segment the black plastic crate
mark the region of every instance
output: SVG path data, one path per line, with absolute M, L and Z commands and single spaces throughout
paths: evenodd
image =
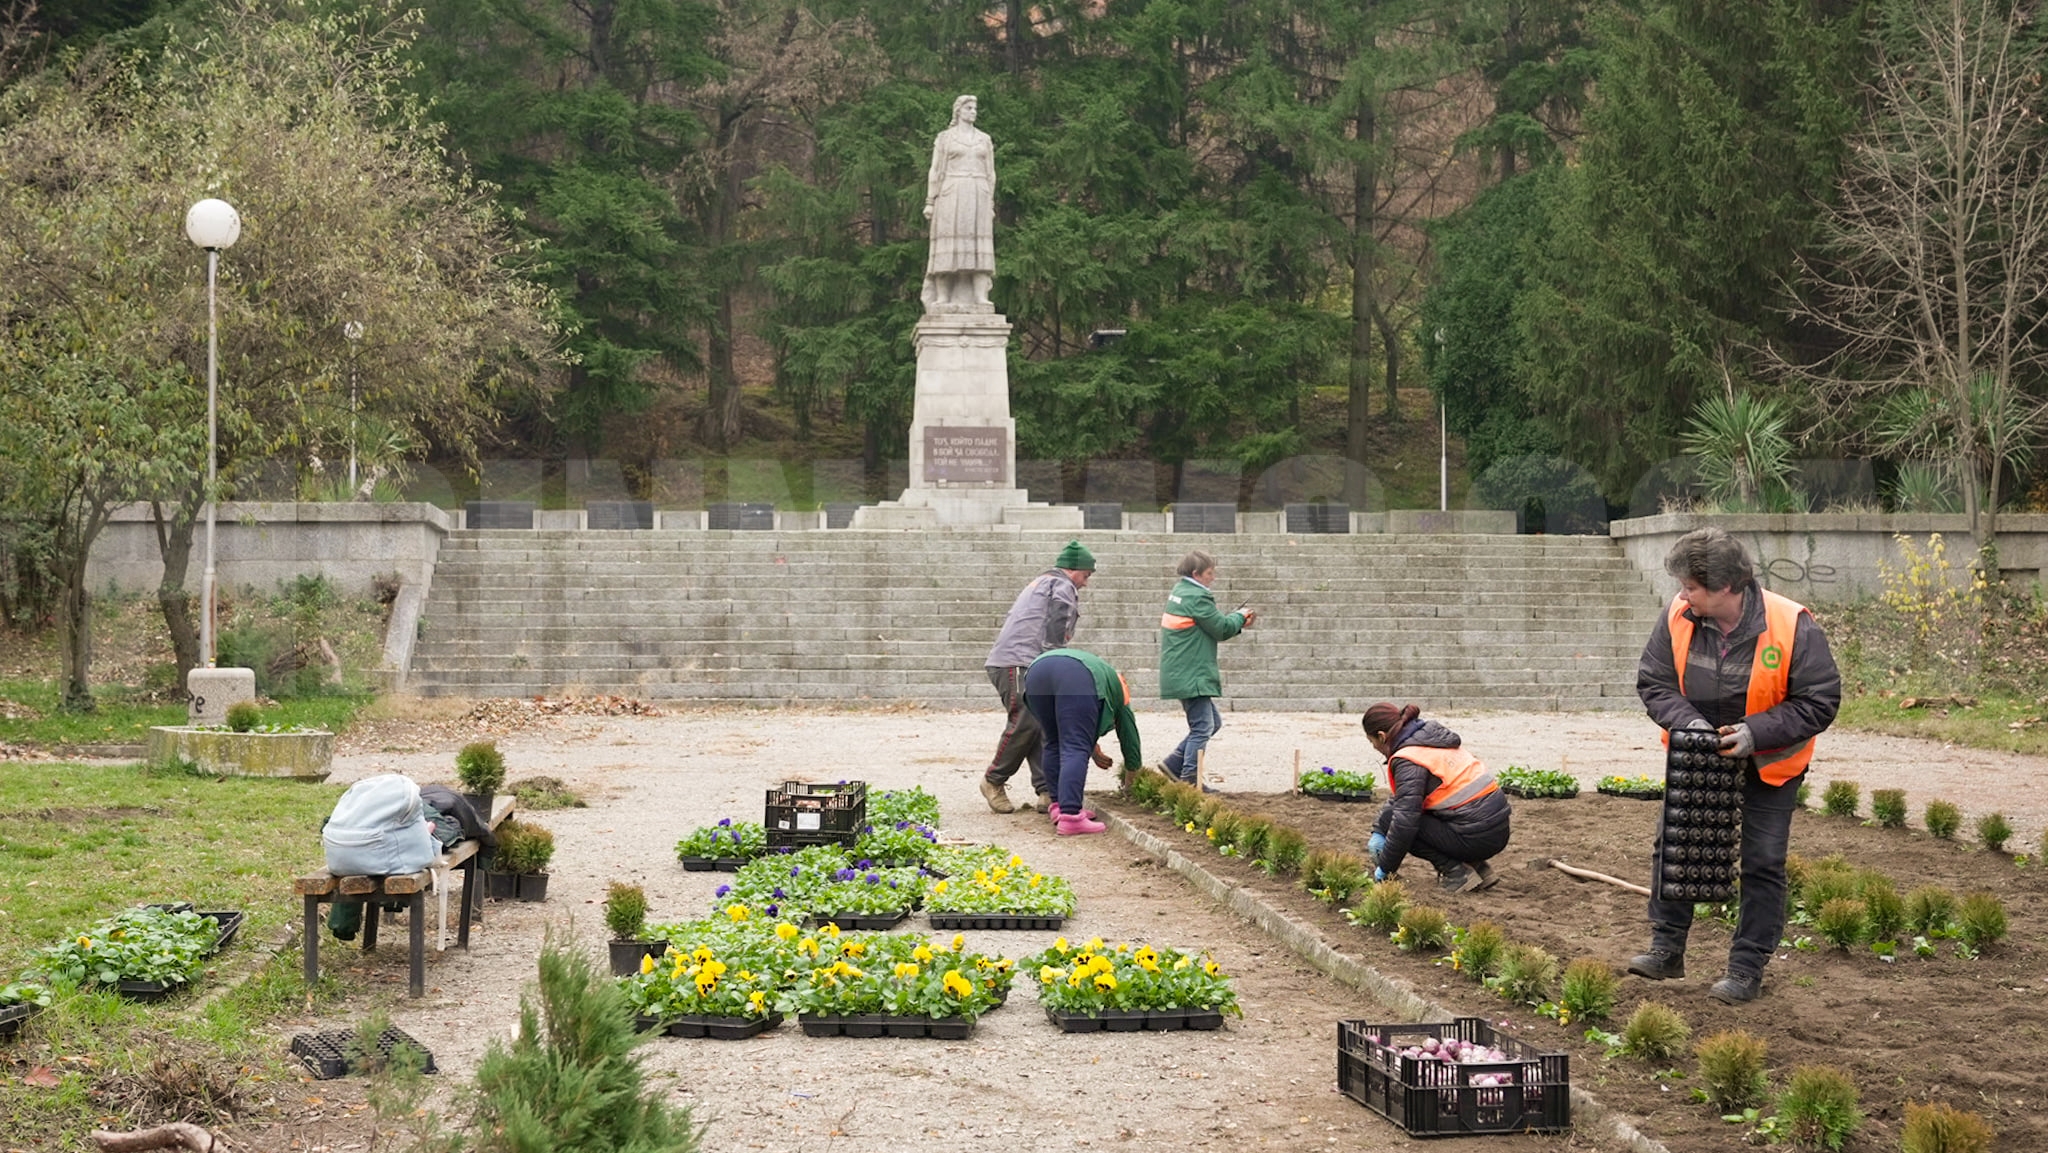
M 1289 503 L 1284 506 L 1285 531 L 1294 534 L 1347 534 L 1351 532 L 1350 505 L 1339 502 L 1316 502 L 1312 503 Z
M 1341 1092 L 1386 1117 L 1414 1136 L 1563 1131 L 1570 1128 L 1569 1059 L 1566 1053 L 1543 1052 L 1523 1042 L 1499 1036 L 1485 1019 L 1461 1016 L 1448 1023 L 1376 1024 L 1355 1020 L 1338 1022 L 1338 1086 Z M 1399 1050 L 1421 1044 L 1425 1038 L 1456 1039 L 1499 1049 L 1507 1059 L 1501 1062 L 1455 1063 L 1402 1056 Z M 1507 1084 L 1474 1084 L 1504 1076 Z
M 770 847 L 802 847 L 820 844 L 852 844 L 857 838 L 859 829 L 866 824 L 866 784 L 858 781 L 826 785 L 791 781 L 766 792 L 764 820 L 767 842 Z
M 1228 503 L 1208 503 L 1180 502 L 1173 505 L 1173 532 L 1178 533 L 1235 533 L 1237 529 L 1237 505 Z
M 356 1062 L 351 1059 L 359 1055 L 357 1034 L 351 1030 L 294 1035 L 290 1043 L 290 1052 L 301 1061 L 316 1079 L 334 1079 L 355 1071 Z M 416 1053 L 422 1073 L 438 1072 L 433 1056 L 425 1046 L 396 1027 L 389 1027 L 378 1037 L 376 1045 L 378 1064 L 386 1064 L 401 1047 Z

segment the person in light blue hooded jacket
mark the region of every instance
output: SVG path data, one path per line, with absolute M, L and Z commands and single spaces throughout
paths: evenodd
M 420 788 L 410 778 L 397 774 L 384 774 L 357 781 L 344 793 L 321 831 L 328 870 L 335 875 L 400 875 L 424 870 L 441 854 L 424 813 Z

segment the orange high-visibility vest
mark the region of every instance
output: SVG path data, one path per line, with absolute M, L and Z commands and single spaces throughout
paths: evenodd
M 1397 790 L 1392 763 L 1395 756 L 1408 759 L 1429 769 L 1442 783 L 1425 798 L 1425 810 L 1441 810 L 1457 808 L 1499 789 L 1494 776 L 1480 759 L 1461 748 L 1441 748 L 1425 746 L 1411 746 L 1397 750 L 1388 758 L 1386 772 L 1390 792 Z
M 1790 666 L 1798 616 L 1806 608 L 1790 599 L 1759 587 L 1765 613 L 1765 629 L 1758 639 L 1747 688 L 1746 713 L 1752 715 L 1782 704 L 1788 694 Z M 1761 780 L 1773 785 L 1782 785 L 1806 769 L 1814 752 L 1814 738 L 1809 738 L 1785 749 L 1757 750 L 1754 757 Z M 1682 696 L 1687 658 L 1695 623 L 1684 615 L 1685 601 L 1674 597 L 1668 616 L 1678 688 Z

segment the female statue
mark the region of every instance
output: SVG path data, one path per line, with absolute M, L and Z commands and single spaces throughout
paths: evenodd
M 935 137 L 924 214 L 931 224 L 928 264 L 922 294 L 927 311 L 986 311 L 989 307 L 989 290 L 994 271 L 993 234 L 994 165 L 992 140 L 975 126 L 978 100 L 972 95 L 961 95 L 953 103 L 951 124 Z

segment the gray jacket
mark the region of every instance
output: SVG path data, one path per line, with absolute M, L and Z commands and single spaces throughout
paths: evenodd
M 1062 570 L 1053 569 L 1035 578 L 1020 591 L 984 664 L 992 668 L 1026 668 L 1041 654 L 1052 649 L 1067 647 L 1075 635 L 1080 615 L 1077 586 Z
M 1637 690 L 1651 719 L 1667 731 L 1682 728 L 1697 718 L 1715 727 L 1747 722 L 1758 749 L 1782 749 L 1818 735 L 1833 723 L 1841 701 L 1841 678 L 1825 636 L 1809 612 L 1798 615 L 1785 700 L 1762 713 L 1747 715 L 1747 691 L 1757 643 L 1765 624 L 1762 600 L 1753 581 L 1745 590 L 1743 619 L 1725 639 L 1716 623 L 1685 610 L 1696 622 L 1687 660 L 1684 694 L 1680 694 L 1671 650 L 1672 636 L 1666 615 L 1660 612 L 1639 663 Z

